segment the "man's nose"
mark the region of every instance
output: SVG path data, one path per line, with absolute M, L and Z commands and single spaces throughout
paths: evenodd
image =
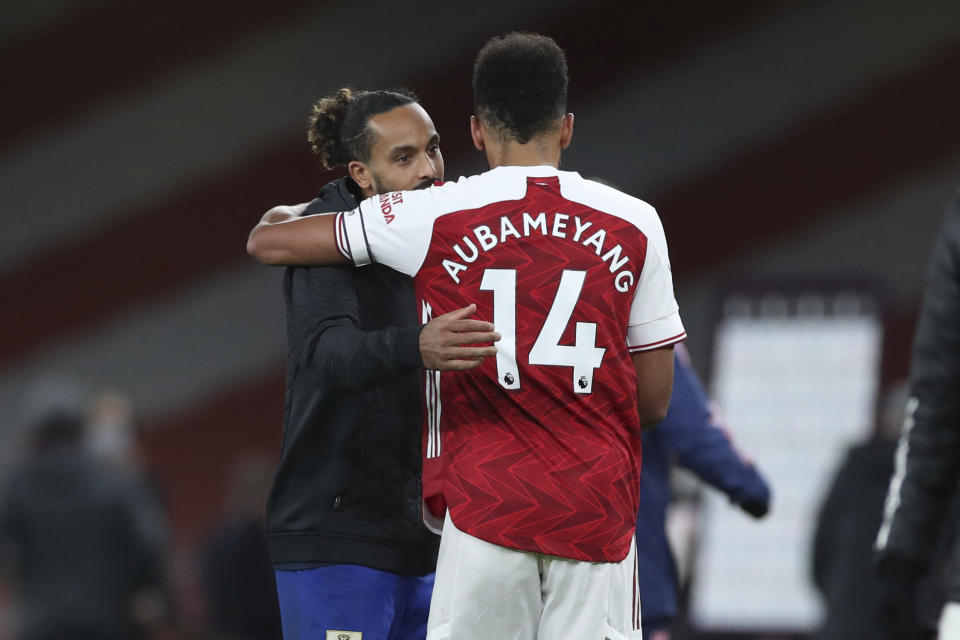
M 438 178 L 437 163 L 435 160 L 424 154 L 420 165 L 420 179 L 431 178 Z

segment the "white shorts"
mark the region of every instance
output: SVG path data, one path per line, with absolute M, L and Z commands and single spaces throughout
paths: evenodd
M 639 597 L 636 584 L 636 555 L 634 542 L 627 557 L 619 563 L 592 563 L 515 550 L 488 543 L 462 532 L 454 526 L 448 512 L 445 519 L 429 616 L 427 640 L 621 640 L 641 639 Z

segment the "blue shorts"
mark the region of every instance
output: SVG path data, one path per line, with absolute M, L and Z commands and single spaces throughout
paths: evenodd
M 361 632 L 363 640 L 424 640 L 435 573 L 422 577 L 404 576 L 355 565 L 331 565 L 322 567 L 302 570 L 275 570 L 278 597 L 281 613 L 284 640 L 325 640 L 343 635 L 340 640 L 356 640 Z M 329 634 L 330 630 L 342 632 Z

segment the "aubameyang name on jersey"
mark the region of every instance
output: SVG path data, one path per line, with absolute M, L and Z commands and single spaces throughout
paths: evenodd
M 499 235 L 488 225 L 479 225 L 473 228 L 473 237 L 467 235 L 463 236 L 460 243 L 453 244 L 452 249 L 462 261 L 444 259 L 442 264 L 452 279 L 459 284 L 460 280 L 460 272 L 468 269 L 468 265 L 476 261 L 481 251 L 486 252 L 501 244 L 507 242 L 510 237 L 521 238 L 529 237 L 535 230 L 542 234 L 578 242 L 585 246 L 593 247 L 596 254 L 605 262 L 609 262 L 609 271 L 616 274 L 614 280 L 616 289 L 621 292 L 627 292 L 634 282 L 634 275 L 632 271 L 624 268 L 631 260 L 624 254 L 620 243 L 605 251 L 606 230 L 598 228 L 587 234 L 593 226 L 592 222 L 583 222 L 578 216 L 573 216 L 571 225 L 569 215 L 557 212 L 552 214 L 552 220 L 548 224 L 547 213 L 541 212 L 535 217 L 525 211 L 522 215 L 521 229 L 517 228 L 507 216 L 500 216 L 499 221 Z

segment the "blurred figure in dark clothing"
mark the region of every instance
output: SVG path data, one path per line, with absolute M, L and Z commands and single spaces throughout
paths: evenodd
M 145 523 L 144 531 L 154 538 L 152 546 L 160 552 L 168 549 L 167 520 L 162 504 L 160 487 L 143 464 L 137 441 L 134 405 L 128 396 L 115 389 L 107 389 L 96 394 L 86 412 L 85 447 L 96 459 L 124 476 L 138 494 L 139 520 Z M 161 629 L 169 630 L 177 624 L 176 612 L 173 607 L 173 587 L 168 571 L 166 553 L 158 563 L 162 576 L 157 579 L 158 588 L 145 590 L 138 594 L 136 605 L 138 618 L 162 636 Z
M 886 502 L 884 520 L 877 534 L 876 547 L 877 572 L 883 593 L 879 612 L 889 632 L 884 636 L 897 639 L 922 635 L 924 619 L 920 608 L 922 579 L 946 571 L 945 604 L 939 614 L 938 632 L 940 640 L 960 640 L 960 556 L 960 547 L 955 546 L 949 562 L 935 562 L 938 540 L 954 534 L 958 526 L 957 512 L 949 509 L 960 497 L 960 331 L 960 194 L 959 190 L 951 201 L 929 264 L 928 278 L 914 339 L 910 370 L 910 394 Z
M 812 563 L 813 579 L 826 605 L 826 614 L 823 625 L 815 636 L 816 640 L 842 640 L 881 637 L 876 613 L 880 595 L 873 562 L 873 548 L 877 530 L 881 523 L 887 489 L 894 465 L 894 455 L 907 396 L 906 384 L 899 384 L 889 390 L 883 401 L 877 432 L 870 440 L 850 448 L 845 459 L 837 471 L 819 515 L 814 540 Z
M 273 568 L 270 558 L 266 530 L 265 505 L 273 474 L 272 465 L 261 460 L 241 459 L 235 466 L 231 479 L 231 494 L 228 501 L 226 518 L 207 539 L 202 550 L 201 564 L 210 617 L 214 630 L 231 638 L 247 640 L 282 640 L 282 628 Z
M 675 350 L 674 375 L 671 402 L 666 418 L 654 428 L 644 431 L 642 435 L 643 466 L 636 534 L 638 585 L 642 609 L 643 640 L 669 640 L 674 619 L 678 616 L 679 577 L 666 532 L 667 511 L 670 497 L 670 471 L 673 463 L 692 472 L 709 485 L 727 494 L 733 502 L 755 518 L 764 518 L 770 506 L 771 490 L 766 480 L 752 463 L 738 453 L 729 434 L 718 418 L 710 400 L 695 371 L 685 348 L 681 343 Z
M 86 441 L 89 451 L 99 458 L 118 468 L 143 477 L 145 482 L 150 483 L 143 465 L 137 441 L 133 405 L 130 399 L 119 390 L 109 389 L 98 394 L 94 399 L 88 412 L 87 433 Z
M 90 454 L 84 442 L 84 412 L 73 406 L 52 406 L 38 416 L 30 428 L 31 452 L 23 466 L 10 476 L 0 501 L 0 537 L 19 616 L 18 638 L 22 640 L 125 640 L 145 637 L 145 620 L 158 614 L 155 604 L 164 589 L 163 523 L 159 510 L 139 479 L 107 465 Z

